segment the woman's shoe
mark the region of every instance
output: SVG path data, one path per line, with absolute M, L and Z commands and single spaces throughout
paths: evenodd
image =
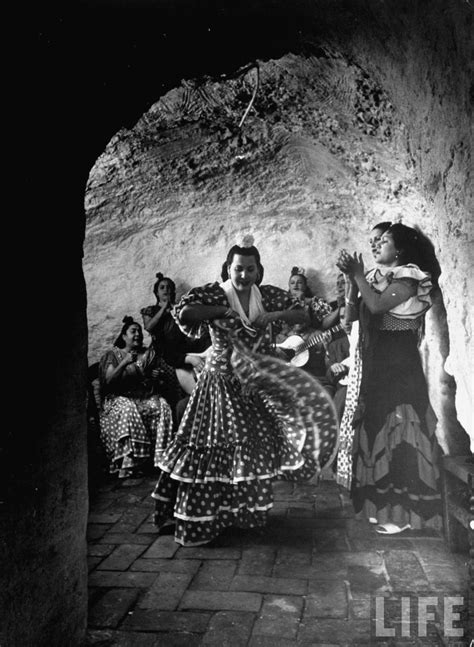
M 162 521 L 158 515 L 154 515 L 154 524 L 158 531 L 160 535 L 170 535 L 175 533 L 176 527 L 176 522 L 174 518 L 169 518 L 164 521 Z
M 378 534 L 387 535 L 398 534 L 406 530 L 411 529 L 411 525 L 407 524 L 401 527 L 393 523 L 388 522 L 384 524 L 380 524 L 374 529 Z

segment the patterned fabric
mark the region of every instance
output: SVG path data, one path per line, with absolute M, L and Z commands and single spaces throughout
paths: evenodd
M 190 398 L 176 437 L 164 453 L 159 465 L 162 471 L 152 496 L 156 499 L 155 523 L 160 526 L 173 515 L 176 520 L 176 542 L 185 545 L 199 545 L 209 542 L 228 526 L 259 527 L 266 523 L 267 512 L 273 505 L 271 480 L 278 476 L 308 479 L 320 470 L 323 460 L 327 462 L 333 457 L 337 440 L 337 422 L 333 405 L 320 385 L 306 373 L 273 357 L 270 327 L 256 336 L 233 320 L 209 321 L 213 346 L 205 367 Z M 224 293 L 217 283 L 194 289 L 184 296 L 176 308 L 176 317 L 185 305 L 193 303 L 229 306 Z M 296 304 L 288 293 L 272 286 L 260 286 L 265 311 L 283 310 Z M 188 334 L 199 335 L 204 325 L 181 326 Z
M 380 325 L 380 330 L 388 330 L 397 331 L 410 330 L 414 331 L 419 329 L 422 324 L 422 318 L 420 317 L 416 319 L 399 319 L 395 317 L 389 313 L 384 313 L 381 320 Z
M 305 305 L 307 309 L 310 316 L 311 326 L 316 329 L 319 328 L 325 316 L 326 316 L 332 312 L 330 305 L 323 298 L 315 297 L 305 298 Z
M 170 442 L 173 432 L 171 409 L 165 400 L 154 392 L 155 380 L 150 378 L 150 372 L 160 366 L 160 362 L 152 349 L 147 350 L 139 363 L 130 364 L 124 368 L 120 380 L 114 385 L 106 387 L 105 376 L 108 366 L 116 367 L 122 359 L 124 351 L 114 348 L 102 357 L 100 363 L 100 377 L 102 388 L 103 403 L 100 413 L 100 434 L 110 465 L 110 472 L 125 475 L 151 461 L 156 465 L 166 445 Z
M 360 309 L 361 334 L 349 380 L 346 402 L 341 428 L 341 439 L 338 457 L 338 481 L 351 489 L 351 495 L 356 513 L 376 518 L 380 524 L 390 521 L 399 525 L 411 524 L 412 528 L 432 527 L 440 528 L 441 522 L 438 463 L 440 452 L 435 433 L 436 418 L 429 402 L 427 388 L 417 344 L 418 338 L 416 333 L 431 302 L 429 295 L 431 284 L 428 275 L 414 266 L 407 266 L 383 273 L 377 269 L 368 274 L 374 289 L 380 291 L 387 289 L 394 280 L 417 280 L 417 293 L 385 315 L 372 315 L 362 301 Z
M 441 501 L 439 483 L 439 460 L 441 452 L 435 434 L 436 418 L 430 404 L 415 335 L 412 331 L 379 331 L 372 341 L 373 355 L 365 359 L 358 408 L 354 416 L 353 475 L 351 493 L 356 513 L 376 517 L 381 524 L 390 521 L 399 525 L 411 524 L 414 529 L 426 527 L 441 528 Z
M 340 428 L 340 433 L 339 448 L 337 456 L 337 465 L 336 478 L 337 482 L 350 490 L 352 475 L 352 462 L 353 440 L 354 433 L 353 424 L 353 417 L 357 406 L 362 374 L 362 363 L 358 341 L 353 352 L 353 359 L 348 378 L 347 388 L 343 413 Z
M 110 464 L 110 473 L 117 473 L 121 470 L 131 471 L 152 460 L 156 467 L 160 457 L 172 437 L 172 424 L 171 409 L 164 399 L 154 395 L 146 400 L 121 396 L 107 398 L 100 416 L 101 439 L 104 445 Z
M 376 328 L 384 330 L 419 330 L 423 325 L 423 315 L 432 303 L 429 294 L 432 285 L 429 275 L 421 270 L 415 265 L 405 265 L 394 268 L 375 268 L 367 272 L 366 278 L 374 290 L 380 293 L 395 281 L 406 281 L 416 285 L 416 294 L 389 312 L 376 318 Z M 340 446 L 337 458 L 337 482 L 349 489 L 351 488 L 353 453 L 353 441 L 354 435 L 353 418 L 359 402 L 359 395 L 362 377 L 362 346 L 365 338 L 365 344 L 370 343 L 368 332 L 369 327 L 374 324 L 367 310 L 362 307 L 362 314 L 359 328 L 359 322 L 354 322 L 351 337 L 350 369 L 347 382 L 347 390 L 343 414 L 340 429 Z

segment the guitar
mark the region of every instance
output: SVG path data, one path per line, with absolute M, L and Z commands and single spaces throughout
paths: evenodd
M 317 331 L 310 336 L 306 341 L 301 337 L 297 335 L 291 335 L 283 342 L 275 346 L 281 349 L 289 362 L 295 366 L 300 367 L 304 366 L 309 361 L 309 351 L 308 349 L 322 342 L 326 338 L 332 339 L 335 333 L 343 330 L 343 324 L 338 324 L 324 331 Z

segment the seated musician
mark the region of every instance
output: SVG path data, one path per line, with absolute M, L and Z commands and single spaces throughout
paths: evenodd
M 308 285 L 307 279 L 304 268 L 294 266 L 291 271 L 288 284 L 291 296 L 298 299 L 305 308 L 310 316 L 311 326 L 315 329 L 320 329 L 325 330 L 338 323 L 339 313 L 337 309 L 333 311 L 331 307 L 325 299 L 313 295 Z
M 317 378 L 320 383 L 327 389 L 332 397 L 335 391 L 335 385 L 332 378 L 327 373 L 328 368 L 326 360 L 326 353 L 325 342 L 329 343 L 332 337 L 332 332 L 328 330 L 339 320 L 339 309 L 333 311 L 330 306 L 323 298 L 312 296 L 308 286 L 306 277 L 302 268 L 293 267 L 289 280 L 289 292 L 304 304 L 310 316 L 310 324 L 295 324 L 290 327 L 286 325 L 276 339 L 278 355 L 286 360 L 290 360 Z M 302 352 L 298 352 L 305 341 L 307 345 Z M 289 349 L 297 353 L 290 354 Z

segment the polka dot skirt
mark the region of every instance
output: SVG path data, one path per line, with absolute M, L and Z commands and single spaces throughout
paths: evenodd
M 267 332 L 262 340 L 256 340 L 234 322 L 234 327 L 226 320 L 227 329 L 221 328 L 219 322 L 211 322 L 212 352 L 190 398 L 179 429 L 174 439 L 164 452 L 159 462 L 162 473 L 152 495 L 156 502 L 155 523 L 159 526 L 172 516 L 176 521 L 176 541 L 184 545 L 197 545 L 209 542 L 225 528 L 231 526 L 251 528 L 265 525 L 267 513 L 273 504 L 272 478 L 308 479 L 320 470 L 322 466 L 334 457 L 337 441 L 337 416 L 331 400 L 322 386 L 304 371 L 271 356 L 270 339 Z M 289 294 L 270 286 L 261 286 L 262 300 L 267 311 L 288 308 Z M 219 303 L 226 304 L 225 295 L 216 290 L 214 285 L 199 289 L 207 294 L 197 294 L 195 302 L 208 302 L 213 293 Z M 250 349 L 259 341 L 258 354 Z
M 170 443 L 173 433 L 171 409 L 165 400 L 157 396 L 153 396 L 147 399 L 143 399 L 120 396 L 108 396 L 105 401 L 100 417 L 101 438 L 110 462 L 110 472 L 115 473 L 122 469 L 127 470 L 135 468 L 146 460 L 153 459 L 156 466 L 166 446 Z

